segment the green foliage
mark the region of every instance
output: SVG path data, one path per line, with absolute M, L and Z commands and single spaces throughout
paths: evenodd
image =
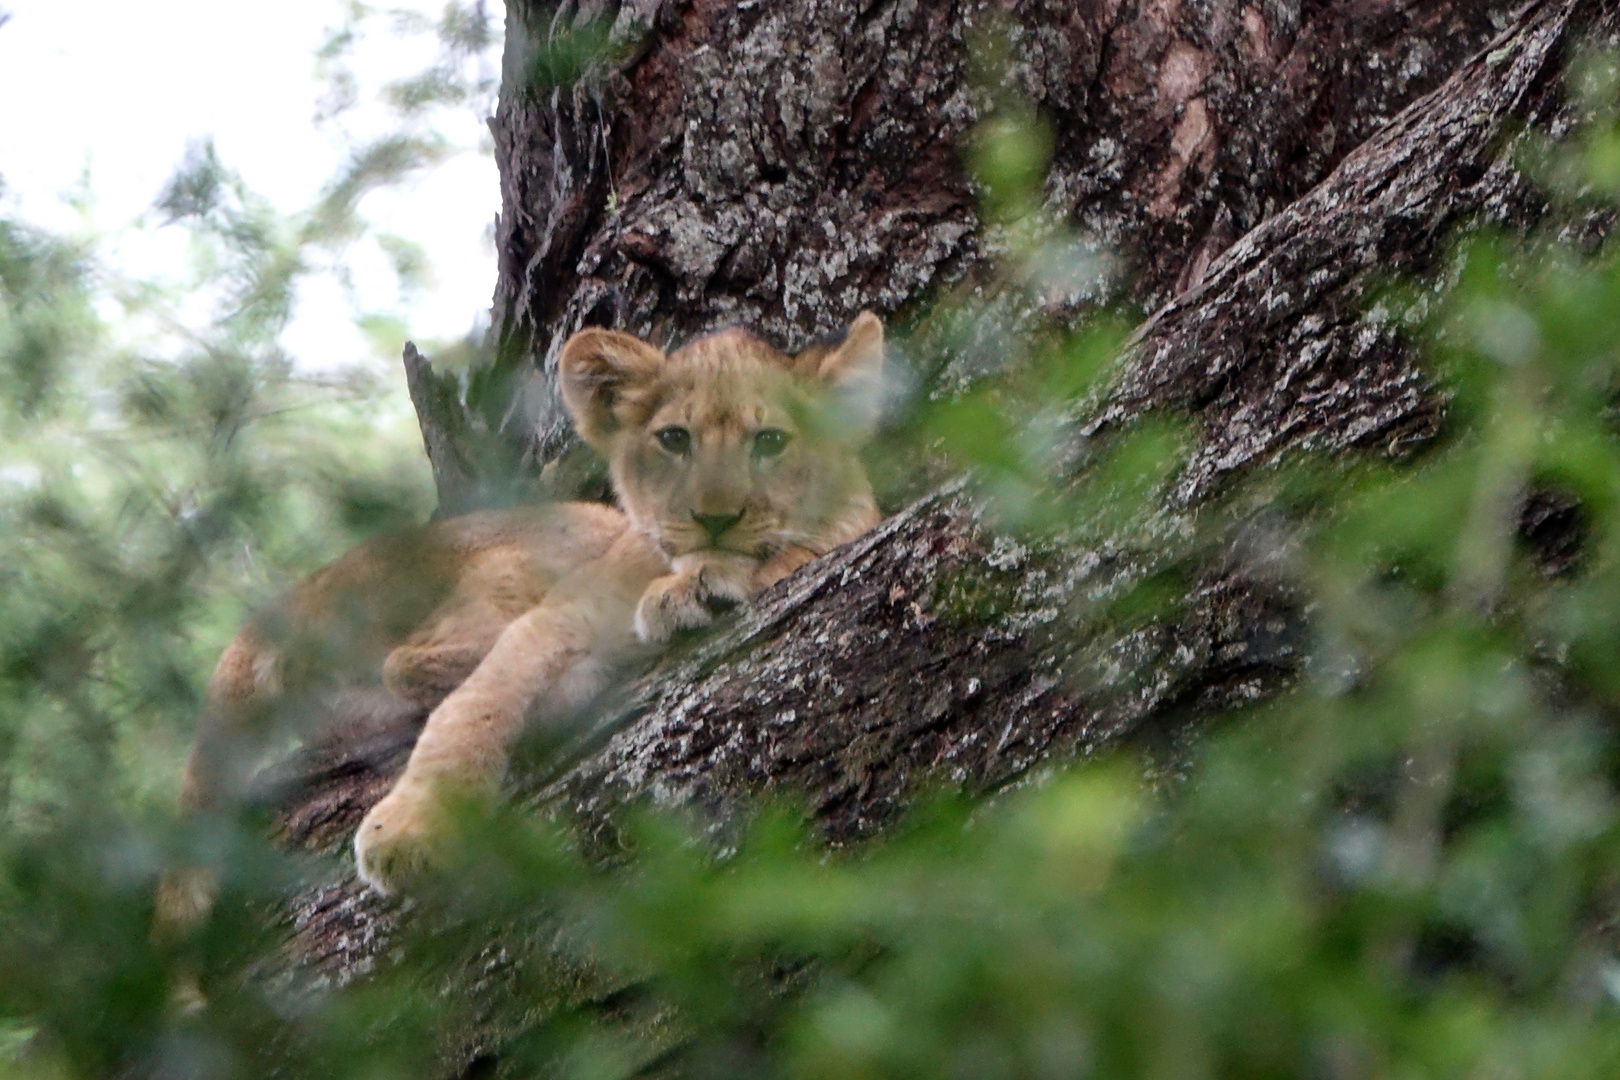
M 229 831 L 179 830 L 173 817 L 179 768 L 211 663 L 238 623 L 287 579 L 366 535 L 424 515 L 429 487 L 402 387 L 387 391 L 368 376 L 316 381 L 296 375 L 276 345 L 312 241 L 307 225 L 277 216 L 223 167 L 210 147 L 198 147 L 168 186 L 159 210 L 190 237 L 197 280 L 180 285 L 112 278 L 95 257 L 96 237 L 73 241 L 0 219 L 0 345 L 8 392 L 0 401 L 0 985 L 0 1074 L 105 1075 L 160 1035 L 174 957 L 151 941 L 151 896 L 159 869 L 188 846 L 232 867 L 227 882 L 281 888 L 287 880 L 262 844 Z M 210 933 L 220 954 L 242 958 L 262 934 L 239 904 Z

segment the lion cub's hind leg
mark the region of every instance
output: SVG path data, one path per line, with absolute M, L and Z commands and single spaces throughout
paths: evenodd
M 521 545 L 509 545 L 481 552 L 469 562 L 451 594 L 424 622 L 422 627 L 389 653 L 383 664 L 384 685 L 394 694 L 430 709 L 435 707 L 483 661 L 504 629 L 519 617 L 539 605 L 556 581 L 557 571 Z

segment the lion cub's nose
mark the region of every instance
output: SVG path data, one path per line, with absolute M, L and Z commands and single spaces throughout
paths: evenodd
M 707 533 L 711 542 L 717 542 L 723 534 L 740 520 L 744 514 L 740 512 L 733 514 L 701 514 L 693 511 L 692 517 Z

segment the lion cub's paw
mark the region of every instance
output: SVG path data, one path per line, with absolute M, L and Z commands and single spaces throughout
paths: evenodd
M 682 568 L 677 563 L 677 572 L 654 581 L 642 595 L 635 612 L 634 629 L 639 640 L 647 644 L 663 644 L 680 632 L 709 626 L 716 616 L 732 609 L 749 599 L 755 591 L 753 579 L 757 564 L 738 558 L 710 561 Z
M 356 833 L 354 841 L 357 874 L 364 882 L 382 895 L 392 895 L 424 877 L 436 863 L 436 844 L 444 830 L 444 807 L 432 784 L 402 781 L 364 817 Z

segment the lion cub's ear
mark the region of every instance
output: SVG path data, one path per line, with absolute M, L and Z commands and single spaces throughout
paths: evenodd
M 625 406 L 633 404 L 637 391 L 648 386 L 657 378 L 665 359 L 663 352 L 630 334 L 590 327 L 575 333 L 564 346 L 559 361 L 559 385 L 566 405 L 583 440 L 602 453 L 614 434 L 626 423 Z
M 852 322 L 837 346 L 815 345 L 794 357 L 794 368 L 799 374 L 823 382 L 833 389 L 838 418 L 853 429 L 854 434 L 864 438 L 875 427 L 882 405 L 882 381 L 884 357 L 884 331 L 880 318 L 868 311 L 862 311 Z

